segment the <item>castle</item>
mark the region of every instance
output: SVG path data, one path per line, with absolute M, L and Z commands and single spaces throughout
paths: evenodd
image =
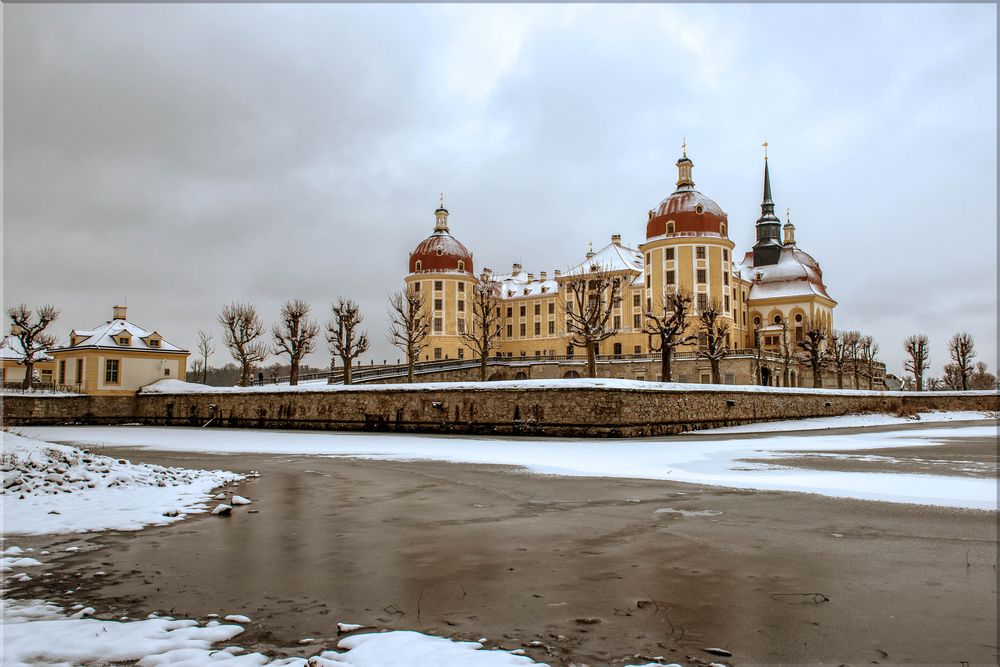
M 790 219 L 783 224 L 775 213 L 768 164 L 765 156 L 761 210 L 756 226 L 756 243 L 740 260 L 736 253 L 727 215 L 718 204 L 695 188 L 692 160 L 686 155 L 686 145 L 677 164 L 676 189 L 647 214 L 645 240 L 637 249 L 623 246 L 619 235 L 613 235 L 609 244 L 595 252 L 592 248 L 580 262 L 564 271 L 532 273 L 515 263 L 510 273 L 500 274 L 487 269 L 477 278 L 472 253 L 450 233 L 449 213 L 442 202 L 435 212 L 435 230 L 410 253 L 406 287 L 422 293 L 431 327 L 428 345 L 420 359 L 465 359 L 474 356 L 459 334 L 471 327 L 471 295 L 479 279 L 495 280 L 500 286 L 500 340 L 492 355 L 529 361 L 579 358 L 583 351 L 568 344 L 566 332 L 567 281 L 592 271 L 608 271 L 626 281 L 621 299 L 612 316 L 616 334 L 600 343 L 597 352 L 603 360 L 638 360 L 656 357 L 644 328 L 645 312 L 661 310 L 665 293 L 680 289 L 692 294 L 695 314 L 712 302 L 720 305 L 728 330 L 726 343 L 731 352 L 724 365 L 725 383 L 811 385 L 810 371 L 798 363 L 786 379 L 775 368 L 775 357 L 784 340 L 794 347 L 809 327 L 817 327 L 829 334 L 833 327 L 833 311 L 837 304 L 827 291 L 818 261 L 798 246 Z M 708 382 L 707 362 L 697 360 L 698 341 L 678 349 L 676 380 Z M 634 363 L 631 370 L 609 373 L 615 377 L 660 380 L 654 364 Z M 576 377 L 577 373 L 568 369 L 563 376 Z

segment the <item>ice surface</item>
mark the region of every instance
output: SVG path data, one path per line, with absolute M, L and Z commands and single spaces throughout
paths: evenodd
M 724 435 L 641 439 L 597 440 L 503 438 L 357 433 L 142 427 L 25 427 L 25 433 L 49 439 L 107 446 L 119 445 L 173 451 L 317 455 L 382 460 L 423 460 L 517 466 L 539 474 L 672 480 L 699 484 L 765 490 L 806 492 L 841 497 L 980 509 L 997 509 L 996 483 L 994 479 L 927 474 L 781 469 L 744 463 L 743 459 L 785 458 L 789 452 L 869 449 L 934 445 L 953 438 L 996 438 L 996 425 L 851 433 L 770 434 L 754 438 L 728 438 Z

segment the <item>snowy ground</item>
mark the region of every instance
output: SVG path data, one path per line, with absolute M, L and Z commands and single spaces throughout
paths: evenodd
M 850 428 L 899 425 L 916 423 L 931 424 L 960 421 L 972 421 L 998 418 L 998 413 L 966 411 L 943 412 L 942 411 L 920 413 L 914 417 L 901 417 L 880 413 L 870 413 L 806 419 L 765 422 L 710 429 L 698 429 L 697 434 L 771 433 L 775 432 L 824 430 L 838 428 Z
M 228 454 L 259 453 L 318 455 L 393 460 L 432 460 L 518 466 L 540 474 L 665 479 L 698 484 L 767 490 L 796 491 L 840 497 L 989 510 L 998 507 L 995 479 L 931 474 L 909 474 L 890 472 L 849 472 L 797 469 L 746 463 L 742 459 L 786 458 L 790 453 L 926 446 L 957 438 L 996 438 L 996 423 L 990 425 L 856 433 L 769 434 L 756 438 L 727 439 L 698 436 L 643 440 L 511 439 L 384 434 L 138 427 L 25 427 L 24 433 L 54 441 Z
M 687 383 L 667 383 L 608 378 L 578 378 L 574 379 L 549 379 L 484 382 L 436 382 L 405 384 L 330 385 L 323 383 L 306 383 L 295 386 L 283 385 L 269 385 L 245 387 L 217 387 L 185 382 L 177 379 L 164 379 L 142 388 L 140 393 L 149 394 L 217 393 L 267 393 L 297 391 L 312 392 L 363 391 L 467 391 L 545 389 L 585 389 L 589 388 L 643 391 L 690 392 L 717 392 L 798 394 L 895 396 L 910 396 L 913 392 L 905 392 L 779 387 L 748 385 L 722 385 Z M 947 396 L 996 395 L 995 390 L 961 392 L 949 391 L 923 392 L 925 396 L 932 395 Z
M 402 667 L 433 665 L 445 667 L 491 667 L 538 664 L 529 658 L 501 650 L 484 650 L 480 642 L 459 642 L 408 631 L 355 634 L 339 640 L 336 645 L 339 650 L 315 649 L 300 657 L 272 660 L 260 653 L 249 653 L 240 647 L 223 644 L 245 631 L 240 625 L 211 620 L 206 623 L 162 617 L 123 621 L 101 620 L 86 617 L 95 610 L 86 608 L 71 614 L 55 605 L 38 600 L 24 601 L 2 600 L 3 626 L 3 663 L 6 667 L 98 664 L 138 661 L 139 667 L 154 667 L 164 665 L 199 667 L 206 664 L 249 666 L 383 667 L 387 665 Z
M 162 525 L 183 519 L 186 515 L 204 511 L 212 489 L 241 478 L 230 472 L 190 470 L 134 463 L 67 446 L 56 445 L 1 432 L 2 454 L 0 458 L 3 486 L 0 496 L 0 514 L 3 534 L 52 534 L 108 530 L 138 530 L 147 525 Z

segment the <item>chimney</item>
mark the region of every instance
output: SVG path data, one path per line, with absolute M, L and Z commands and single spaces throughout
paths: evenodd
M 514 263 L 512 267 L 512 275 L 517 275 L 521 272 L 522 268 L 522 265 L 518 263 Z
M 113 319 L 118 320 L 126 320 L 126 313 L 127 307 L 123 306 L 115 305 L 113 308 Z
M 611 240 L 612 244 L 619 246 L 621 245 L 621 235 L 619 234 L 616 234 L 612 235 Z
M 527 282 L 534 282 L 534 274 L 529 272 L 527 275 Z
M 560 277 L 562 273 L 561 270 L 557 269 L 555 270 L 554 271 L 554 277 L 556 278 Z
M 543 282 L 547 280 L 547 272 L 545 271 L 541 271 L 540 274 L 540 280 Z

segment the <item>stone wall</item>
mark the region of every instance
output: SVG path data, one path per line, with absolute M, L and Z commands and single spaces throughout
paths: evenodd
M 842 415 L 863 412 L 909 413 L 933 410 L 1000 411 L 1000 398 L 993 392 L 882 393 L 791 390 L 764 391 L 712 390 L 670 390 L 585 387 L 547 388 L 491 387 L 489 383 L 432 389 L 382 387 L 377 390 L 360 388 L 331 391 L 289 391 L 153 394 L 130 397 L 90 396 L 49 397 L 5 396 L 2 421 L 6 427 L 27 424 L 137 424 L 177 426 L 392 431 L 508 435 L 629 437 L 671 434 L 694 429 L 784 419 Z

